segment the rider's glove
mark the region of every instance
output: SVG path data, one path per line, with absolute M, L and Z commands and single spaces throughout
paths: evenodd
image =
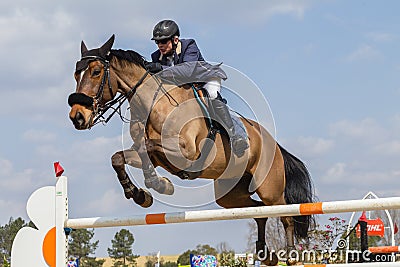
M 145 67 L 149 72 L 154 74 L 159 72 L 163 70 L 161 64 L 157 62 L 146 62 L 145 65 Z

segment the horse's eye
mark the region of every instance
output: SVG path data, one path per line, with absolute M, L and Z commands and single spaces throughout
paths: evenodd
M 92 74 L 93 77 L 96 76 L 100 75 L 101 71 L 99 70 L 94 70 Z

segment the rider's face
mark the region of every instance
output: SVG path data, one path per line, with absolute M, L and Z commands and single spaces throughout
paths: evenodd
M 156 43 L 162 55 L 168 55 L 172 54 L 173 50 L 173 41 L 176 45 L 177 44 L 179 40 L 176 36 L 175 38 L 171 40 L 172 39 L 168 39 L 157 41 Z

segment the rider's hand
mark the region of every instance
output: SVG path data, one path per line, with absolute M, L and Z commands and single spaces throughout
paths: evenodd
M 146 62 L 145 65 L 145 67 L 149 72 L 155 74 L 153 73 L 157 73 L 161 71 L 162 71 L 162 65 L 160 63 L 156 62 Z

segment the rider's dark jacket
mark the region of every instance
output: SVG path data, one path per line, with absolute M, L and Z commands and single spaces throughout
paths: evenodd
M 195 40 L 191 39 L 181 39 L 172 55 L 168 57 L 162 55 L 160 51 L 158 50 L 151 54 L 152 62 L 157 62 L 161 64 L 164 70 L 164 71 L 158 73 L 159 78 L 160 78 L 167 82 L 171 82 L 178 85 L 203 82 L 207 82 L 215 78 L 220 78 L 224 80 L 227 78 L 225 72 L 220 67 L 220 65 L 212 65 L 206 62 L 205 61 L 199 49 L 196 44 Z
M 205 61 L 197 45 L 196 44 L 195 40 L 191 39 L 181 39 L 178 44 L 172 56 L 173 65 L 175 65 L 186 62 L 197 61 Z M 167 56 L 163 56 L 159 50 L 157 50 L 151 54 L 152 62 L 159 62 L 164 67 L 168 67 L 172 65 L 170 61 Z

